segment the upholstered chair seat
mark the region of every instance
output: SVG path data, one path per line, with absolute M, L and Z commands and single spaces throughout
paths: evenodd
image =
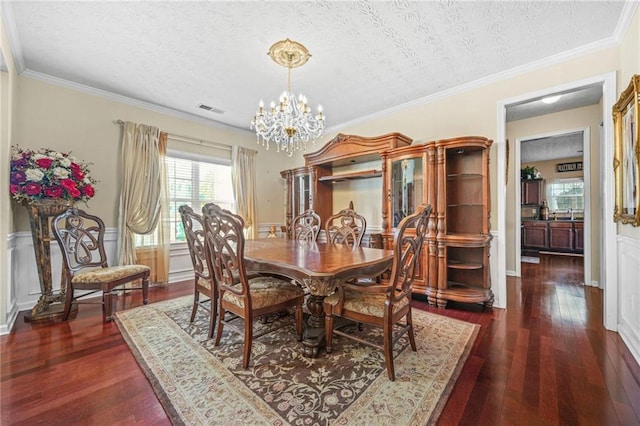
M 304 296 L 304 291 L 298 286 L 288 281 L 273 277 L 265 276 L 250 279 L 248 282 L 251 295 L 252 309 L 259 309 L 277 304 L 284 303 L 291 299 Z M 240 296 L 232 291 L 228 291 L 224 293 L 223 300 L 233 304 L 240 308 L 244 308 L 244 296 Z M 237 284 L 232 287 L 237 291 L 241 293 L 241 284 Z
M 73 303 L 102 303 L 103 322 L 112 321 L 112 293 L 119 291 L 141 290 L 144 304 L 148 304 L 148 291 L 150 268 L 144 265 L 109 266 L 104 245 L 105 226 L 103 221 L 97 216 L 89 214 L 82 210 L 75 208 L 71 208 L 52 219 L 52 230 L 61 250 L 63 258 L 63 265 L 62 284 L 65 294 L 65 302 L 62 320 L 68 320 Z M 80 300 L 98 292 L 102 292 L 102 298 L 100 302 L 96 302 L 89 300 Z M 76 297 L 75 290 L 90 290 Z M 129 283 L 137 283 L 141 286 L 133 286 Z
M 120 280 L 129 276 L 146 272 L 150 272 L 150 268 L 145 265 L 126 265 L 122 266 L 114 266 L 107 268 L 97 268 L 76 273 L 71 280 L 72 284 L 77 288 L 81 288 L 85 285 L 93 286 L 96 284 L 108 283 L 114 281 Z
M 383 319 L 385 310 L 384 308 L 387 297 L 386 293 L 364 293 L 358 290 L 351 290 L 344 287 L 344 300 L 343 309 L 349 311 Z M 324 303 L 335 307 L 339 302 L 340 298 L 337 292 L 324 299 Z M 407 298 L 403 298 L 397 303 L 393 305 L 393 314 L 405 308 L 409 302 Z
M 404 218 L 399 224 L 394 236 L 394 257 L 389 281 L 373 285 L 364 285 L 349 283 L 340 284 L 335 293 L 325 298 L 323 305 L 325 316 L 325 336 L 327 353 L 332 353 L 333 335 L 349 338 L 361 343 L 383 351 L 388 377 L 393 382 L 395 378 L 393 346 L 404 334 L 408 337 L 411 350 L 417 351 L 411 312 L 412 285 L 418 272 L 431 206 L 424 203 L 411 215 Z M 334 317 L 339 317 L 362 324 L 382 328 L 382 342 L 365 339 L 341 329 L 343 322 L 334 327 Z
M 295 327 L 298 340 L 302 340 L 302 329 L 304 294 L 303 290 L 287 280 L 271 276 L 252 276 L 247 272 L 244 260 L 244 249 L 245 243 L 243 218 L 212 203 L 208 203 L 203 208 L 204 237 L 206 254 L 214 279 L 214 285 L 220 301 L 217 316 L 215 346 L 220 345 L 224 326 L 244 335 L 244 342 L 242 367 L 248 369 L 253 340 L 278 328 L 267 327 L 262 330 L 254 330 L 254 322 L 267 316 L 293 310 L 295 317 Z M 240 326 L 235 323 L 239 318 L 244 320 Z M 288 325 L 286 321 L 281 324 L 282 327 Z M 226 312 L 233 314 L 227 317 Z

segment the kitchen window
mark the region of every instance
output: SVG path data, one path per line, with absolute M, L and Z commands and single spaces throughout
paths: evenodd
M 546 183 L 546 191 L 547 201 L 551 211 L 567 212 L 571 211 L 575 212 L 584 210 L 584 183 L 582 178 L 571 178 L 567 179 L 557 179 Z

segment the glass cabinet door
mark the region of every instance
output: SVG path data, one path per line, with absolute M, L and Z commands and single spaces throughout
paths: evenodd
M 403 218 L 413 213 L 418 205 L 423 202 L 422 157 L 399 160 L 391 163 L 391 218 L 394 229 L 398 225 Z
M 310 208 L 310 177 L 307 173 L 306 175 L 296 176 L 293 180 L 293 216 L 294 218 L 306 210 Z

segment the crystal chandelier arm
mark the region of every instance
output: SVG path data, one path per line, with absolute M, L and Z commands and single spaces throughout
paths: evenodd
M 269 111 L 265 111 L 264 104 L 260 102 L 259 109 L 251 122 L 251 128 L 256 130 L 257 142 L 269 149 L 270 142 L 275 143 L 277 152 L 286 151 L 290 157 L 294 150 L 305 150 L 307 142 L 313 141 L 323 134 L 325 126 L 325 118 L 319 105 L 318 110 L 318 116 L 313 116 L 305 96 L 301 94 L 297 99 L 291 88 L 291 69 L 305 64 L 311 56 L 306 48 L 299 43 L 287 39 L 278 42 L 271 46 L 268 54 L 278 64 L 287 67 L 287 89 L 280 97 L 280 101 L 277 107 L 272 101 Z

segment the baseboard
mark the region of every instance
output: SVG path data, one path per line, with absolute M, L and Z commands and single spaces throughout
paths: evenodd
M 552 255 L 562 256 L 577 257 L 584 257 L 584 255 L 580 253 L 574 253 L 560 252 L 540 251 L 539 250 L 539 254 Z

